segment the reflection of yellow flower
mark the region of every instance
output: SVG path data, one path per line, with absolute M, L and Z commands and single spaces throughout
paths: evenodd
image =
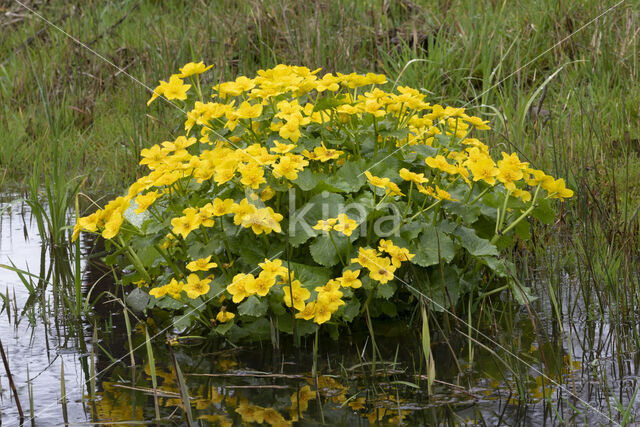
M 364 397 L 357 397 L 349 402 L 348 404 L 351 408 L 352 410 L 357 411 L 364 408 L 366 403 L 366 398 Z
M 255 422 L 260 424 L 264 422 L 264 409 L 261 407 L 255 405 L 251 405 L 248 401 L 243 399 L 234 411 L 241 415 L 243 422 L 248 423 Z
M 219 415 L 206 414 L 204 415 L 200 415 L 198 418 L 206 421 L 220 427 L 229 427 L 233 426 L 233 422 L 229 418 L 224 415 Z

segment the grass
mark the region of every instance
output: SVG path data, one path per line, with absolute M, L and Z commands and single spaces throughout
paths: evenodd
M 13 2 L 0 7 L 11 13 L 0 15 L 0 172 L 0 191 L 30 188 L 30 201 L 35 205 L 43 175 L 53 179 L 41 186 L 53 202 L 51 240 L 64 239 L 64 209 L 71 206 L 79 189 L 93 198 L 116 193 L 138 176 L 139 150 L 178 135 L 180 111 L 145 105 L 150 94 L 140 82 L 153 87 L 191 59 L 215 65 L 207 84 L 287 62 L 334 72 L 384 72 L 394 84 L 423 88 L 432 103 L 464 106 L 475 114 L 491 120 L 493 131 L 485 134 L 485 141 L 497 151 L 515 151 L 536 167 L 566 179 L 577 195 L 560 206 L 558 219 L 551 227 L 533 223 L 533 245 L 515 248 L 511 255 L 520 267 L 517 275 L 541 297 L 541 317 L 551 318 L 551 330 L 535 329 L 540 334 L 573 336 L 567 323 L 575 312 L 585 309 L 588 322 L 609 317 L 617 340 L 616 357 L 632 354 L 640 341 L 636 308 L 640 302 L 640 280 L 637 267 L 640 256 L 640 83 L 640 10 L 630 2 L 564 1 L 514 2 L 447 1 L 431 8 L 406 0 L 396 2 L 319 0 L 311 2 L 288 0 L 193 2 L 185 1 L 43 2 L 35 0 L 24 2 L 64 31 L 88 45 L 92 52 Z M 492 306 L 483 324 L 508 315 Z M 623 422 L 629 422 L 630 403 L 619 399 Z M 470 328 L 467 353 L 475 356 Z

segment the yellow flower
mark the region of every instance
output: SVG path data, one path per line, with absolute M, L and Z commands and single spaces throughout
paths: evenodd
M 302 156 L 289 154 L 287 154 L 280 158 L 278 163 L 274 166 L 272 172 L 274 177 L 279 178 L 283 176 L 289 180 L 296 180 L 298 176 L 298 172 L 302 171 L 304 167 L 308 165 L 308 161 L 303 159 Z
M 235 318 L 235 314 L 230 312 L 227 312 L 225 308 L 224 307 L 216 314 L 216 319 L 218 322 L 225 323 Z
M 186 292 L 189 298 L 194 299 L 198 298 L 199 296 L 204 295 L 209 292 L 211 279 L 200 279 L 197 274 L 193 273 L 187 277 L 187 284 L 183 286 L 182 290 Z
M 512 191 L 512 195 L 519 198 L 525 203 L 531 201 L 532 197 L 531 193 L 529 191 L 523 190 L 516 188 L 516 189 Z
M 402 168 L 399 172 L 400 177 L 406 181 L 414 182 L 414 183 L 418 184 L 422 184 L 428 182 L 428 179 L 424 177 L 424 174 L 418 174 L 411 172 L 407 169 L 406 168 Z
M 466 162 L 467 166 L 473 175 L 473 181 L 483 180 L 490 185 L 494 185 L 496 180 L 495 177 L 499 174 L 499 170 L 495 166 L 495 162 L 488 156 L 480 158 L 474 161 Z
M 162 287 L 157 287 L 150 290 L 149 293 L 150 295 L 156 297 L 154 298 L 158 299 L 162 297 L 167 294 L 167 290 L 166 286 L 160 286 Z
M 142 159 L 139 164 L 144 165 L 148 165 L 149 169 L 153 170 L 161 166 L 163 162 L 169 153 L 169 150 L 162 148 L 156 144 L 150 148 L 146 148 L 141 150 L 141 155 Z
M 263 270 L 256 279 L 248 283 L 246 287 L 247 291 L 252 294 L 256 294 L 262 297 L 267 295 L 271 288 L 275 283 L 275 275 L 266 274 Z
M 326 220 L 319 220 L 316 225 L 312 227 L 313 229 L 317 230 L 321 230 L 327 232 L 333 229 L 333 227 L 337 222 L 337 218 L 330 218 Z
M 78 237 L 81 230 L 93 232 L 97 231 L 98 226 L 102 219 L 102 212 L 103 211 L 99 210 L 86 217 L 79 218 L 77 223 L 74 227 L 74 233 L 73 231 L 72 241 L 75 241 Z
M 202 62 L 196 63 L 190 62 L 186 64 L 180 68 L 180 74 L 178 74 L 178 77 L 183 78 L 189 77 L 189 76 L 203 73 L 213 67 L 213 65 L 207 66 Z
M 358 227 L 358 223 L 354 220 L 349 218 L 346 214 L 339 214 L 337 218 L 338 223 L 332 228 L 337 231 L 338 231 L 347 236 L 351 236 L 353 231 Z
M 360 288 L 362 284 L 358 277 L 361 271 L 360 269 L 356 270 L 345 270 L 342 276 L 336 279 L 343 287 L 347 287 L 355 289 Z
M 540 184 L 544 187 L 552 185 L 554 181 L 553 177 L 545 174 L 543 171 L 540 170 L 530 169 L 525 170 L 533 176 L 533 178 L 529 177 L 527 184 L 531 186 L 536 186 Z
M 253 163 L 245 164 L 241 165 L 238 169 L 242 176 L 241 181 L 242 184 L 253 189 L 258 189 L 261 184 L 266 182 L 266 179 L 264 177 L 264 172 L 262 168 L 254 162 Z
M 396 268 L 391 262 L 388 258 L 377 258 L 371 262 L 367 267 L 370 271 L 369 275 L 372 279 L 384 284 L 388 282 L 394 278 L 394 272 Z
M 564 179 L 561 178 L 549 183 L 543 183 L 543 187 L 549 194 L 549 198 L 554 198 L 563 199 L 572 197 L 574 193 L 571 189 L 567 189 L 565 184 Z
M 458 169 L 454 166 L 448 163 L 445 157 L 441 155 L 437 155 L 435 158 L 431 157 L 427 157 L 424 162 L 430 167 L 434 169 L 438 169 L 443 171 L 449 174 L 456 174 Z
M 394 267 L 399 268 L 402 262 L 409 261 L 415 256 L 415 254 L 411 254 L 407 248 L 403 248 L 395 246 L 388 251 L 387 252 L 392 256 L 391 261 Z
M 252 294 L 247 288 L 251 287 L 252 283 L 255 279 L 252 274 L 245 274 L 241 273 L 234 276 L 231 284 L 227 286 L 227 290 L 232 296 L 232 301 L 237 304 Z
M 283 144 L 279 142 L 276 139 L 272 142 L 274 143 L 274 147 L 270 148 L 270 151 L 281 154 L 284 154 L 290 151 L 296 147 L 296 145 L 294 144 Z
M 488 121 L 483 121 L 481 118 L 473 116 L 469 117 L 469 116 L 464 117 L 463 115 L 463 119 L 467 122 L 474 126 L 476 129 L 481 130 L 488 130 L 492 129 L 486 124 L 490 122 Z
M 305 308 L 305 301 L 310 297 L 310 293 L 307 289 L 302 287 L 299 280 L 294 280 L 291 284 L 291 286 L 283 286 L 284 296 L 284 302 L 287 307 L 292 307 L 292 299 L 293 301 L 293 306 L 296 310 L 301 311 Z
M 243 101 L 240 105 L 236 111 L 237 116 L 242 119 L 257 118 L 261 116 L 263 108 L 261 104 L 252 105 L 247 101 Z
M 315 323 L 320 324 L 327 322 L 332 317 L 333 311 L 331 310 L 327 301 L 317 301 L 315 304 L 314 316 L 313 318 Z
M 436 186 L 435 189 L 436 192 L 434 196 L 436 199 L 441 200 L 458 201 L 455 199 L 453 199 L 449 192 L 440 188 L 439 186 Z
M 279 222 L 283 219 L 283 215 L 274 212 L 271 207 L 258 209 L 244 216 L 242 219 L 241 225 L 246 228 L 251 227 L 253 232 L 258 235 L 262 233 L 269 234 L 273 231 L 280 233 L 281 229 Z
M 171 221 L 172 229 L 172 233 L 181 235 L 185 240 L 190 233 L 190 232 L 198 228 L 202 221 L 200 216 L 193 213 L 189 215 L 173 218 Z
M 160 195 L 157 191 L 153 191 L 145 194 L 137 196 L 135 200 L 138 206 L 134 211 L 137 215 L 147 210 L 149 206 L 153 204 Z
M 149 291 L 149 294 L 155 297 L 155 298 L 159 298 L 167 294 L 168 294 L 175 299 L 180 299 L 180 295 L 182 290 L 183 284 L 182 282 L 178 282 L 174 277 L 170 282 L 170 283 L 160 287 L 154 288 Z
M 327 149 L 322 141 L 320 147 L 315 147 L 313 153 L 311 153 L 306 150 L 304 150 L 302 154 L 309 158 L 313 160 L 318 160 L 324 162 L 331 160 L 336 159 L 345 152 L 339 150 L 331 149 Z
M 338 311 L 339 307 L 346 303 L 342 300 L 343 293 L 339 289 L 331 290 L 325 290 L 321 287 L 318 291 L 317 303 L 326 305 L 332 312 Z M 336 280 L 336 287 L 340 286 Z
M 110 217 L 105 223 L 104 229 L 101 236 L 105 239 L 110 239 L 114 237 L 118 233 L 121 226 L 123 222 L 123 215 L 119 212 L 114 212 Z
M 315 307 L 316 303 L 314 301 L 307 303 L 302 310 L 297 313 L 296 312 L 295 318 L 299 319 L 310 320 L 314 318 L 315 316 Z
M 388 178 L 382 178 L 374 176 L 368 171 L 364 171 L 365 175 L 370 184 L 374 185 L 373 186 L 386 189 L 388 184 L 391 180 Z
M 296 118 L 292 118 L 286 122 L 279 130 L 279 134 L 282 138 L 291 140 L 292 142 L 296 143 L 301 136 L 301 133 L 299 127 L 301 122 Z
M 169 82 L 160 81 L 160 86 L 155 89 L 160 91 L 160 92 L 166 99 L 171 100 L 175 99 L 182 100 L 187 99 L 187 92 L 191 86 L 190 84 L 184 84 L 182 79 L 177 75 L 171 75 Z M 148 103 L 150 103 L 154 98 L 152 97 Z M 154 95 L 156 93 L 154 89 Z
M 378 257 L 379 253 L 374 249 L 360 247 L 359 250 L 358 258 L 351 259 L 351 263 L 357 262 L 362 266 L 367 268 L 370 270 L 376 267 L 374 263 Z
M 198 259 L 187 264 L 186 267 L 188 270 L 193 272 L 198 271 L 207 271 L 218 266 L 215 262 L 210 262 L 212 256 L 209 256 L 205 258 Z
M 211 211 L 214 216 L 222 216 L 228 214 L 233 213 L 233 207 L 235 203 L 233 199 L 224 199 L 214 198 Z
M 401 191 L 401 190 L 398 186 L 398 185 L 393 182 L 389 181 L 386 186 L 386 191 L 393 196 L 400 196 L 404 195 Z
M 276 192 L 269 186 L 268 186 L 264 188 L 260 194 L 260 200 L 264 202 L 265 202 L 271 199 L 275 196 Z
M 245 198 L 238 204 L 235 203 L 232 205 L 231 212 L 235 214 L 234 217 L 234 225 L 241 225 L 243 222 L 245 217 L 254 213 L 258 210 L 258 209 Z

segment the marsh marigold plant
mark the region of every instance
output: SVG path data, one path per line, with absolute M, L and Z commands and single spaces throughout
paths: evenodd
M 384 74 L 326 74 L 303 67 L 282 65 L 214 85 L 206 92 L 200 75 L 210 68 L 203 63 L 190 63 L 157 87 L 149 101 L 162 109 L 168 101 L 187 111 L 182 135 L 141 150 L 141 164 L 149 171 L 120 196 L 92 214 L 76 221 L 74 240 L 81 231 L 101 234 L 115 251 L 106 260 L 118 266 L 124 284 L 137 283 L 136 293 L 145 295 L 143 310 L 158 308 L 171 312 L 178 330 L 202 329 L 234 339 L 269 337 L 274 327 L 284 332 L 311 333 L 323 324 L 330 333 L 364 315 L 395 316 L 421 301 L 429 303 L 435 311 L 460 305 L 471 295 L 509 286 L 510 266 L 499 255 L 515 238 L 528 239 L 530 217 L 543 221 L 553 220 L 550 198 L 562 200 L 573 195 L 563 181 L 532 168 L 515 154 L 502 152 L 495 158 L 479 136 L 490 128 L 487 122 L 458 108 L 429 103 L 419 90 L 400 86 L 390 91 Z

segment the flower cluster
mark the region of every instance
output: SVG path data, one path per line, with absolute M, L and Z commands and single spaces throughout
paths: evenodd
M 428 103 L 422 91 L 402 86 L 391 92 L 383 90 L 387 77 L 377 74 L 325 74 L 303 67 L 282 65 L 211 86 L 210 94 L 203 94 L 200 75 L 212 67 L 191 62 L 154 89 L 149 103 L 160 97 L 189 110 L 184 121 L 184 134 L 142 150 L 140 164 L 149 170 L 130 186 L 126 193 L 90 215 L 78 219 L 72 236 L 75 240 L 81 231 L 97 233 L 118 249 L 115 258 L 124 272 L 125 283 L 147 283 L 152 307 L 156 305 L 178 313 L 194 309 L 189 300 L 200 299 L 205 309 L 195 311 L 202 324 L 213 324 L 220 335 L 261 324 L 266 317 L 282 319 L 283 331 L 293 313 L 307 333 L 325 322 L 350 322 L 361 313 L 360 306 L 389 298 L 399 307 L 417 294 L 409 288 L 383 285 L 427 277 L 437 265 L 456 264 L 449 273 L 461 281 L 478 283 L 478 265 L 498 277 L 505 277 L 497 249 L 508 245 L 514 234 L 527 239 L 527 217 L 549 221 L 550 199 L 566 199 L 573 194 L 562 179 L 556 179 L 520 160 L 516 154 L 503 153 L 496 162 L 488 146 L 479 140 L 476 133 L 490 129 L 487 122 L 458 108 Z M 467 287 L 453 294 L 456 298 L 474 290 Z
M 335 218 L 331 218 L 324 220 L 319 220 L 317 224 L 312 229 L 328 232 L 332 230 L 338 231 L 346 236 L 351 236 L 354 230 L 358 227 L 358 223 L 354 220 L 348 217 L 346 214 L 342 213 Z

